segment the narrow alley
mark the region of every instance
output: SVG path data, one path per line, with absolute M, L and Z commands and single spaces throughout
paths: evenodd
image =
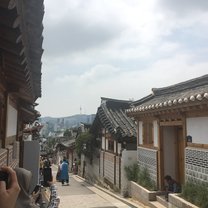
M 76 175 L 71 174 L 70 177 L 69 186 L 62 186 L 62 184 L 56 181 L 57 191 L 60 198 L 60 208 L 118 208 L 124 208 L 137 207 L 141 208 L 144 206 L 139 206 L 139 204 L 137 204 L 133 205 L 124 203 L 121 201 L 97 188 L 96 187 L 89 184 L 84 181 Z M 55 166 L 53 166 L 53 175 L 55 178 L 56 172 L 57 170 Z

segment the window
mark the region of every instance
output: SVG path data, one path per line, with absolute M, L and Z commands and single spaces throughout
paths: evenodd
M 153 144 L 153 123 L 151 122 L 144 122 L 143 125 L 143 144 Z
M 114 150 L 114 140 L 108 140 L 108 150 L 113 152 Z

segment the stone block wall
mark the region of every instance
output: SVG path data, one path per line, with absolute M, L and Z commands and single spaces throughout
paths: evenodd
M 158 156 L 158 151 L 156 150 L 142 147 L 138 147 L 137 154 L 138 164 L 140 167 L 147 168 L 150 174 L 150 176 L 155 182 L 157 185 L 157 165 L 158 161 L 157 160 Z
M 197 180 L 203 182 L 207 182 L 208 180 L 208 150 L 206 149 L 195 148 L 191 147 L 187 147 L 185 150 L 185 174 L 186 180 Z

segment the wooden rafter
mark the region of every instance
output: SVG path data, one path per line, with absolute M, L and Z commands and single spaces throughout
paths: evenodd
M 16 9 L 9 10 L 5 9 L 4 9 L 0 7 L 0 24 L 13 28 L 15 28 L 19 26 L 20 24 L 20 18 L 17 14 L 17 13 Z
M 25 49 L 22 44 L 22 43 L 15 44 L 5 40 L 1 38 L 0 39 L 0 45 L 1 49 L 6 50 L 4 51 L 8 52 L 21 56 L 25 50 Z
M 3 24 L 0 28 L 0 38 L 4 39 L 10 42 L 17 43 L 21 42 L 20 41 L 22 36 L 21 37 L 20 29 L 18 28 L 13 29 L 13 28 L 7 26 L 3 26 Z
M 7 9 L 13 9 L 16 5 L 16 0 L 1 0 L 0 3 L 0 7 Z

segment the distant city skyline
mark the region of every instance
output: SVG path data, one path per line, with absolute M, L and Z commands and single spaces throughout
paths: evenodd
M 63 117 L 82 113 L 85 114 L 95 114 L 101 102 L 101 97 L 107 97 L 117 99 L 127 100 L 132 99 L 137 100 L 151 93 L 151 89 L 168 86 L 174 84 L 207 74 L 208 64 L 207 56 L 208 50 L 208 2 L 203 0 L 185 0 L 181 1 L 177 0 L 150 0 L 146 1 L 140 0 L 123 0 L 107 1 L 102 0 L 98 1 L 94 0 L 62 0 L 61 6 L 59 1 L 53 0 L 45 0 L 44 33 L 44 39 L 43 44 L 44 52 L 42 60 L 42 97 L 37 100 L 38 105 L 36 109 L 40 112 L 42 116 Z

